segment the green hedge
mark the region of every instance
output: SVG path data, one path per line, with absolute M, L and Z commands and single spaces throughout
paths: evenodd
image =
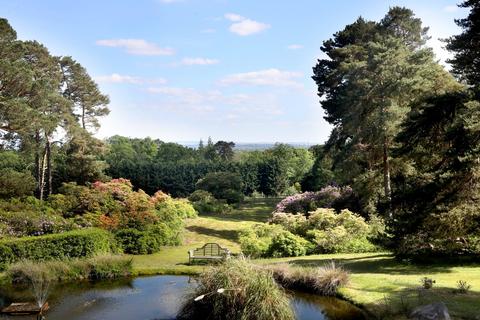
M 112 234 L 106 231 L 92 228 L 88 229 L 72 231 L 59 234 L 55 234 L 33 237 L 25 237 L 0 241 L 0 269 L 4 268 L 10 263 L 24 259 L 35 260 L 50 260 L 55 259 L 59 260 L 71 258 L 91 257 L 100 254 L 115 252 L 117 251 L 117 246 L 114 238 Z

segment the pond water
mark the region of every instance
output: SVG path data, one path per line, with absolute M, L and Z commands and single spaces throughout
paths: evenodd
M 64 285 L 59 285 L 52 289 L 49 298 L 50 309 L 47 313 L 45 319 L 50 320 L 93 320 L 97 319 L 102 320 L 133 320 L 174 319 L 186 294 L 190 292 L 195 286 L 195 280 L 187 276 L 151 276 L 115 281 L 87 282 Z M 360 310 L 347 302 L 334 298 L 319 297 L 314 295 L 296 292 L 291 292 L 292 302 L 297 318 L 301 320 L 341 320 L 360 320 L 365 318 Z M 33 301 L 31 290 L 25 289 L 0 288 L 0 309 L 12 302 L 20 302 Z M 33 316 L 8 316 L 2 315 L 0 319 L 13 319 L 20 320 L 37 318 Z

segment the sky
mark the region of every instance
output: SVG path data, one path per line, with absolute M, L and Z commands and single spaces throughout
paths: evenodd
M 315 84 L 311 78 L 316 59 L 323 57 L 320 48 L 322 42 L 361 16 L 370 20 L 380 20 L 392 5 L 411 8 L 430 30 L 429 34 L 432 38 L 429 42 L 441 63 L 445 64 L 448 54 L 439 40 L 460 32 L 453 19 L 465 17 L 467 12 L 451 0 L 329 0 L 131 0 L 90 0 L 76 1 L 54 0 L 0 0 L 0 17 L 7 18 L 22 40 L 36 40 L 42 43 L 55 55 L 71 56 L 83 65 L 100 86 L 101 91 L 110 97 L 110 114 L 101 120 L 102 128 L 95 134 L 101 139 L 116 134 L 132 137 L 150 137 L 168 141 L 196 141 L 210 137 L 214 140 L 230 140 L 238 142 L 292 142 L 323 143 L 328 137 L 331 127 L 324 119 Z

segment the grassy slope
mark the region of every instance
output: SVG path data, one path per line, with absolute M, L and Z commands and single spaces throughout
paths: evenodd
M 419 266 L 397 261 L 387 253 L 371 253 L 369 254 L 338 254 L 309 256 L 305 257 L 256 260 L 262 264 L 285 262 L 299 266 L 312 266 L 321 265 L 333 259 L 341 264 L 351 272 L 351 283 L 345 288 L 340 293 L 352 301 L 365 306 L 379 315 L 393 306 L 398 309 L 426 303 L 430 301 L 443 301 L 447 304 L 452 316 L 475 320 L 480 311 L 480 264 L 474 265 L 439 265 Z M 276 200 L 272 199 L 257 199 L 247 203 L 227 216 L 204 216 L 187 221 L 187 229 L 182 246 L 165 248 L 157 254 L 133 257 L 135 273 L 140 274 L 169 273 L 174 274 L 189 274 L 201 272 L 202 266 L 189 266 L 187 250 L 201 246 L 207 242 L 217 242 L 235 252 L 239 252 L 239 246 L 237 242 L 239 230 L 267 220 Z M 472 285 L 471 291 L 468 295 L 452 294 L 458 280 L 465 280 Z M 424 292 L 418 289 L 420 285 L 420 279 L 425 276 L 433 278 L 436 282 L 433 289 Z
M 203 216 L 193 219 L 187 220 L 186 230 L 184 237 L 183 245 L 175 247 L 164 247 L 160 253 L 150 255 L 132 256 L 133 260 L 134 272 L 138 274 L 156 274 L 160 273 L 179 274 L 189 274 L 201 272 L 203 268 L 202 266 L 188 266 L 188 250 L 199 247 L 208 242 L 215 242 L 229 249 L 234 253 L 240 253 L 240 247 L 237 241 L 239 231 L 260 222 L 266 222 L 272 210 L 278 199 L 256 199 L 246 203 L 228 215 L 218 216 Z

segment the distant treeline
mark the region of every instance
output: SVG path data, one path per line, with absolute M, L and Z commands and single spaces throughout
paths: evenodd
M 195 184 L 208 173 L 215 172 L 229 172 L 238 174 L 241 178 L 243 193 L 248 196 L 256 193 L 271 196 L 297 192 L 301 189 L 300 185 L 312 168 L 314 161 L 314 156 L 312 151 L 302 148 L 297 148 L 284 144 L 275 144 L 271 149 L 252 151 L 234 151 L 235 144 L 231 142 L 220 141 L 213 143 L 210 139 L 205 145 L 201 141 L 197 148 L 186 147 L 176 143 L 168 143 L 148 138 L 140 139 L 115 136 L 106 140 L 109 151 L 104 158 L 108 166 L 106 172 L 111 178 L 123 177 L 131 180 L 134 186 L 150 193 L 162 190 L 176 196 L 187 196 L 195 190 Z

